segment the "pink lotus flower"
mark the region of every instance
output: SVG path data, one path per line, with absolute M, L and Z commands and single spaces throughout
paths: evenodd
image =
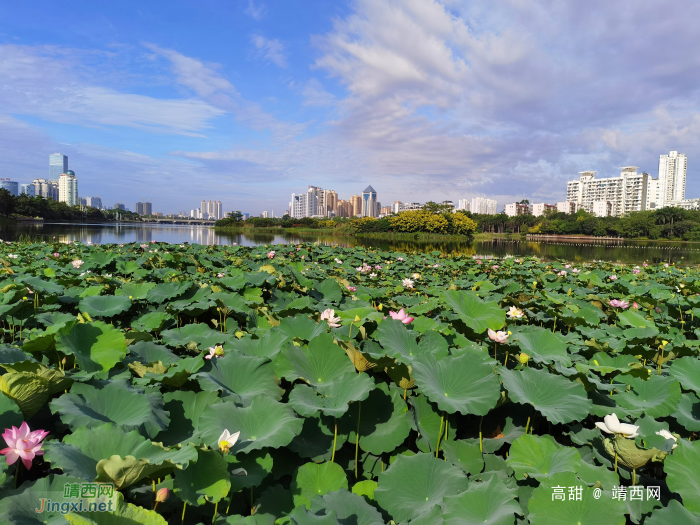
M 634 303 L 633 301 L 632 306 L 634 309 L 638 309 L 639 307 L 637 303 L 635 301 Z
M 156 241 L 154 240 L 152 240 L 151 243 L 156 243 Z
M 354 292 L 358 289 L 354 286 L 347 286 L 347 289 L 352 292 Z
M 205 354 L 205 359 L 211 359 L 214 357 L 218 358 L 224 355 L 224 351 L 222 346 L 221 345 L 217 345 L 217 346 L 208 348 L 210 354 L 206 355 Z
M 619 308 L 625 309 L 629 307 L 629 302 L 624 300 L 620 300 L 614 299 L 609 302 L 610 306 L 614 307 Z
M 500 331 L 496 332 L 488 328 L 488 335 L 490 339 L 498 343 L 506 343 L 509 337 L 509 333 L 505 331 Z
M 277 253 L 273 250 L 267 253 L 267 257 L 270 259 L 273 259 L 275 257 L 275 253 Z M 303 256 L 302 257 L 303 259 Z
M 390 310 L 389 314 L 392 319 L 399 320 L 404 324 L 410 324 L 414 319 L 414 318 L 410 316 L 405 312 L 403 308 L 397 313 Z
M 572 268 L 572 273 L 576 274 L 580 273 L 580 269 L 578 269 L 574 268 L 573 270 Z
M 616 275 L 612 275 L 608 278 L 612 281 L 613 281 L 617 280 L 617 276 Z
M 482 261 L 481 260 L 477 260 L 477 264 L 481 265 L 482 263 Z
M 2 435 L 8 447 L 0 451 L 0 454 L 6 455 L 6 461 L 8 465 L 14 464 L 19 459 L 21 459 L 26 468 L 30 469 L 35 456 L 39 456 L 45 453 L 41 449 L 43 439 L 48 435 L 48 431 L 40 430 L 30 431 L 29 427 L 26 422 L 23 422 L 19 429 L 13 426 L 11 429 L 6 429 Z
M 327 309 L 321 314 L 320 319 L 325 320 L 328 324 L 330 328 L 336 328 L 340 327 L 340 323 L 341 318 L 335 317 L 334 313 L 334 309 Z
M 638 274 L 640 273 L 640 269 L 638 268 L 634 268 L 633 271 L 634 274 Z
M 146 244 L 142 244 L 139 246 L 143 249 L 145 249 L 149 246 Z
M 646 263 L 643 263 L 643 267 L 646 267 L 644 268 L 648 267 L 648 263 L 644 262 Z
M 397 260 L 400 261 L 404 261 L 404 258 L 402 257 L 398 257 Z
M 665 268 L 668 268 L 669 266 L 668 262 L 667 264 L 666 262 L 664 265 Z
M 494 265 L 493 267 L 492 265 L 492 269 L 496 270 L 500 267 L 498 265 Z
M 79 269 L 84 263 L 85 262 L 79 259 L 77 259 L 72 261 L 72 265 L 75 269 Z
M 61 255 L 57 252 L 56 252 L 52 254 L 54 255 L 53 256 L 56 258 L 57 258 Z
M 434 264 L 433 266 L 434 268 L 438 268 L 439 266 L 439 264 Z
M 225 273 L 217 273 L 217 278 L 221 278 L 225 276 Z
M 234 243 L 231 245 L 236 246 L 237 246 L 237 243 Z
M 568 264 L 566 265 L 565 266 L 566 269 L 570 268 L 570 265 Z
M 567 271 L 565 270 L 563 270 L 557 273 L 558 276 L 565 276 L 567 275 Z

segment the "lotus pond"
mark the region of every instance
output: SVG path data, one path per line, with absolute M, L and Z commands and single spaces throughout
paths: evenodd
M 700 271 L 671 265 L 568 264 L 511 258 L 488 262 L 437 252 L 418 254 L 307 245 L 254 247 L 149 244 L 0 244 L 0 368 L 0 430 L 6 429 L 0 465 L 0 514 L 3 523 L 140 524 L 410 524 L 657 525 L 700 523 L 700 319 Z M 90 503 L 110 497 L 108 511 Z

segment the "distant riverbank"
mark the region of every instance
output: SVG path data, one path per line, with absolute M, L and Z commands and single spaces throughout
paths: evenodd
M 360 233 L 354 232 L 350 229 L 341 227 L 337 228 L 313 228 L 295 227 L 287 228 L 273 227 L 265 228 L 245 227 L 241 228 L 223 227 L 214 227 L 217 232 L 233 234 L 284 234 L 328 236 L 349 237 L 385 240 L 414 241 L 414 240 L 429 241 L 441 240 L 446 241 L 470 241 L 475 238 L 471 236 L 447 234 L 439 234 L 420 232 L 410 233 L 388 232 Z

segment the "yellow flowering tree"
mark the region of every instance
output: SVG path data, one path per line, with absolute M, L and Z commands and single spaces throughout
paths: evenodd
M 473 234 L 476 229 L 477 225 L 475 221 L 471 219 L 462 213 L 456 213 L 454 216 L 452 221 L 454 233 L 465 235 L 469 235 Z

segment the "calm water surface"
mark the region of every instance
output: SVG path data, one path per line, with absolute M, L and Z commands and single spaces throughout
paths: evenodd
M 219 233 L 208 227 L 202 226 L 135 224 L 62 224 L 58 223 L 30 224 L 0 224 L 0 239 L 14 241 L 21 235 L 26 234 L 50 240 L 89 242 L 96 244 L 146 242 L 153 240 L 170 243 L 193 243 L 211 245 L 230 245 L 234 243 L 245 246 L 314 242 L 345 247 L 363 246 L 403 252 L 427 252 L 437 250 L 444 252 L 452 252 L 485 258 L 509 255 L 536 256 L 545 260 L 562 259 L 569 261 L 587 261 L 598 260 L 631 263 L 640 263 L 648 259 L 650 263 L 675 262 L 681 264 L 700 264 L 700 244 L 672 243 L 660 243 L 648 241 L 534 241 L 497 239 L 484 241 L 460 242 L 411 241 L 331 236 L 325 235 Z

